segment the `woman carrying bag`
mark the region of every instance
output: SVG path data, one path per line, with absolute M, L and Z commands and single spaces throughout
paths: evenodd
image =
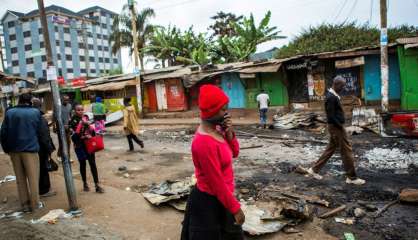
M 74 149 L 78 159 L 80 166 L 80 172 L 83 182 L 83 191 L 87 192 L 90 191 L 89 187 L 87 183 L 86 170 L 87 161 L 89 162 L 90 168 L 93 178 L 95 185 L 95 189 L 97 193 L 104 193 L 104 189 L 99 185 L 99 181 L 97 168 L 95 158 L 95 152 L 88 151 L 87 141 L 96 136 L 95 128 L 89 121 L 88 116 L 84 114 L 84 109 L 82 105 L 78 104 L 75 107 L 75 114 L 71 119 L 69 125 L 72 132 L 71 138 L 74 144 Z
M 234 179 L 234 173 L 232 165 L 232 159 L 237 157 L 239 153 L 239 144 L 235 136 L 232 126 L 231 116 L 227 112 L 227 106 L 229 99 L 221 89 L 213 85 L 204 85 L 200 88 L 199 101 L 199 106 L 201 113 L 201 123 L 196 132 L 191 147 L 193 160 L 197 182 L 196 186 L 192 190 L 188 200 L 184 218 L 181 239 L 186 240 L 222 240 L 230 239 L 239 240 L 244 239 L 241 225 L 245 222 L 245 217 L 239 203 L 234 195 L 235 186 Z

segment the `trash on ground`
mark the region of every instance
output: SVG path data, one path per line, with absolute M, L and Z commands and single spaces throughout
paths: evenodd
M 32 220 L 32 223 L 36 224 L 41 223 L 55 224 L 60 219 L 64 219 L 71 218 L 74 216 L 70 213 L 66 213 L 63 209 L 53 209 L 55 210 L 50 210 L 47 214 L 41 217 L 40 219 L 36 220 Z
M 355 237 L 352 233 L 344 233 L 345 240 L 356 240 Z
M 0 185 L 7 182 L 16 181 L 16 176 L 10 175 L 5 176 L 1 181 L 0 179 Z
M 342 218 L 336 217 L 335 220 L 335 222 L 340 223 L 342 223 L 348 225 L 353 225 L 355 223 L 355 219 L 353 218 Z
M 176 209 L 180 211 L 184 211 L 186 210 L 187 200 L 185 199 L 181 199 L 177 200 L 169 201 L 168 204 Z
M 273 126 L 278 129 L 289 129 L 304 128 L 314 126 L 318 116 L 316 113 L 310 112 L 291 112 L 281 116 L 275 115 L 273 118 L 274 123 Z
M 399 195 L 399 198 L 401 202 L 416 203 L 418 203 L 418 189 L 403 189 Z
M 340 212 L 346 209 L 346 205 L 342 205 L 338 207 L 319 216 L 319 218 L 326 218 L 334 216 Z
M 277 232 L 279 231 L 288 224 L 286 221 L 272 220 L 262 220 L 261 218 L 266 212 L 259 208 L 255 205 L 250 205 L 242 204 L 241 207 L 246 217 L 246 221 L 244 223 L 242 227 L 244 231 L 251 235 L 260 235 L 264 234 Z
M 18 212 L 11 212 L 1 213 L 0 215 L 0 219 L 10 219 L 15 218 L 13 219 L 18 219 L 22 218 L 24 213 L 22 212 L 16 211 Z
M 287 193 L 282 193 L 283 196 L 288 197 L 295 199 L 302 199 L 309 203 L 323 205 L 321 206 L 329 207 L 330 203 L 327 201 L 322 199 L 318 196 L 312 195 L 302 195 L 293 193 L 289 193 L 285 192 Z
M 388 203 L 376 212 L 375 216 L 373 217 L 377 218 L 388 209 L 392 206 L 398 203 L 399 201 L 399 199 L 397 199 Z
M 366 215 L 366 211 L 360 208 L 355 208 L 354 211 L 354 216 L 357 218 L 361 218 L 365 216 Z
M 350 127 L 346 127 L 346 132 L 350 135 L 356 135 L 361 134 L 364 130 L 363 128 L 356 126 L 348 126 Z
M 166 180 L 159 184 L 153 185 L 146 191 L 141 193 L 143 197 L 149 201 L 151 204 L 159 206 L 162 203 L 170 202 L 169 201 L 183 198 L 189 195 L 191 188 L 195 183 L 192 177 L 189 177 L 184 180 L 178 180 L 174 181 Z
M 285 217 L 293 219 L 301 220 L 302 221 L 307 220 L 311 220 L 313 215 L 313 211 L 312 210 L 306 202 L 306 201 L 302 199 L 303 200 L 292 201 L 288 201 L 283 207 L 282 213 Z
M 370 126 L 378 123 L 379 116 L 374 108 L 360 107 L 354 107 L 352 113 L 352 125 L 361 127 Z
M 398 148 L 381 148 L 377 147 L 372 149 L 365 152 L 364 156 L 369 162 L 365 161 L 359 164 L 364 167 L 368 168 L 385 169 L 408 169 L 409 165 L 417 163 L 418 156 L 418 152 L 407 152 Z

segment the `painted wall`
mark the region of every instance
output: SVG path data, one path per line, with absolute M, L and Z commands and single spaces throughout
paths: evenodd
M 381 99 L 381 85 L 380 62 L 380 55 L 371 55 L 365 56 L 364 75 L 364 81 L 365 101 L 375 101 Z M 399 63 L 396 55 L 392 53 L 389 57 L 389 99 L 401 99 L 401 87 L 400 78 Z
M 245 104 L 246 94 L 244 87 L 238 74 L 236 73 L 224 73 L 221 77 L 221 86 L 225 93 L 226 93 L 230 100 L 228 108 L 245 108 Z
M 406 49 L 405 50 L 403 46 L 399 46 L 398 48 L 400 71 L 402 86 L 402 92 L 401 105 L 402 109 L 407 110 L 418 110 L 418 48 L 414 48 Z
M 259 74 L 261 81 L 261 88 L 265 90 L 268 94 L 270 98 L 271 107 L 272 106 L 283 106 L 288 105 L 289 100 L 288 96 L 287 89 L 282 80 L 283 79 L 279 73 L 261 73 Z

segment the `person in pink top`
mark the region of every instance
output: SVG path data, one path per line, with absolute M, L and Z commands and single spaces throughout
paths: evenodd
M 245 222 L 245 215 L 241 209 L 240 204 L 234 195 L 235 186 L 232 159 L 238 157 L 239 151 L 239 144 L 235 136 L 232 126 L 231 116 L 227 113 L 228 98 L 220 88 L 214 85 L 203 85 L 200 89 L 199 100 L 200 116 L 202 120 L 200 125 L 197 130 L 191 146 L 193 160 L 197 182 L 188 199 L 181 236 L 181 240 L 216 240 L 233 239 L 239 240 L 244 239 L 241 225 Z

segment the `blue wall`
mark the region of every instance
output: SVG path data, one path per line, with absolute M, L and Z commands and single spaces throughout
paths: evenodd
M 221 79 L 221 84 L 222 88 L 229 98 L 230 102 L 228 107 L 231 108 L 245 108 L 245 101 L 246 93 L 244 88 L 237 73 L 223 73 Z
M 371 55 L 369 56 L 365 56 L 364 75 L 364 80 L 365 88 L 364 86 L 365 94 L 365 100 L 368 101 L 381 100 L 381 85 L 380 62 L 380 55 Z M 389 55 L 389 99 L 400 99 L 401 96 L 400 79 L 399 65 L 397 56 L 394 54 Z

